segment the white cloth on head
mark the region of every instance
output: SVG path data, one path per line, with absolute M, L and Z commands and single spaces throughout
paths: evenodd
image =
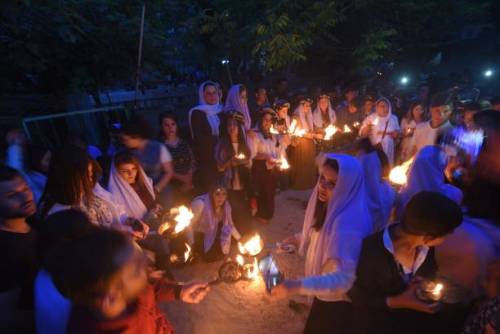
M 109 212 L 110 212 L 112 216 L 113 224 L 124 223 L 127 217 L 127 213 L 125 211 L 123 206 L 118 202 L 117 203 L 112 193 L 103 188 L 99 183 L 96 183 L 93 190 L 94 195 L 104 201 L 109 208 Z
M 321 129 L 325 128 L 329 125 L 334 125 L 336 121 L 336 117 L 335 110 L 332 108 L 330 100 L 328 100 L 328 108 L 327 112 L 328 112 L 330 124 L 322 124 L 324 123 L 322 113 L 321 109 L 320 111 L 319 102 L 313 112 L 313 122 L 315 127 Z
M 193 230 L 196 232 L 200 232 L 204 233 L 204 251 L 207 252 L 211 249 L 217 236 L 217 233 L 219 221 L 216 216 L 213 209 L 213 208 L 209 193 L 196 197 L 192 202 L 191 206 L 194 216 L 192 220 L 193 224 Z M 220 244 L 223 254 L 228 254 L 230 249 L 231 241 L 231 236 L 238 240 L 240 239 L 240 235 L 233 223 L 231 207 L 228 200 L 224 204 L 224 212 L 222 220 L 222 226 L 220 234 Z
M 250 129 L 251 125 L 251 119 L 250 115 L 247 101 L 242 101 L 240 97 L 240 91 L 242 84 L 236 84 L 231 87 L 228 93 L 224 109 L 225 112 L 233 111 L 237 111 L 241 113 L 244 117 L 244 126 L 245 130 Z
M 298 119 L 299 124 L 298 124 L 301 128 L 306 130 L 307 132 L 312 133 L 314 130 L 314 125 L 312 112 L 308 112 L 308 113 L 304 112 L 304 108 L 302 104 L 298 105 L 294 112 L 294 116 Z
M 446 196 L 458 204 L 462 201 L 463 195 L 460 189 L 452 185 L 445 183 L 444 172 L 446 164 L 446 157 L 440 146 L 426 146 L 416 155 L 415 160 L 410 168 L 408 175 L 408 181 L 406 185 L 400 192 L 398 204 L 398 217 L 401 217 L 403 210 L 406 205 L 414 195 L 422 191 L 430 191 L 440 193 Z
M 376 151 L 368 154 L 363 154 L 358 157 L 362 165 L 364 176 L 364 181 L 368 206 L 373 220 L 375 232 L 380 231 L 388 224 L 390 214 L 396 200 L 396 192 L 382 177 L 382 166 Z
M 336 160 L 339 166 L 338 179 L 327 207 L 326 217 L 322 228 L 318 231 L 314 230 L 316 204 L 318 196 L 318 183 L 315 187 L 307 205 L 301 237 L 299 253 L 306 256 L 305 271 L 305 277 L 302 281 L 302 293 L 315 296 L 324 301 L 331 301 L 348 300 L 346 293 L 351 287 L 355 278 L 355 272 L 361 249 L 363 239 L 373 231 L 373 227 L 367 204 L 362 167 L 358 160 L 354 157 L 342 154 L 327 154 L 324 158 Z
M 395 149 L 394 140 L 390 134 L 392 132 L 399 132 L 400 129 L 397 117 L 392 114 L 392 106 L 389 100 L 382 97 L 374 104 L 376 105 L 380 102 L 385 101 L 388 106 L 388 114 L 384 117 L 378 116 L 376 112 L 371 114 L 363 121 L 362 128 L 365 128 L 371 125 L 372 127 L 369 138 L 373 146 L 374 145 L 381 144 L 382 148 L 389 160 L 391 167 L 394 163 L 394 155 Z
M 127 215 L 129 217 L 137 219 L 143 219 L 148 212 L 147 208 L 137 193 L 132 187 L 132 186 L 125 181 L 119 173 L 114 163 L 112 163 L 108 184 L 108 188 L 116 205 L 118 205 L 123 208 Z M 138 177 L 141 175 L 140 179 L 145 180 L 145 186 L 154 200 L 155 196 L 152 181 L 145 173 L 142 167 L 139 166 Z
M 201 84 L 198 91 L 199 99 L 199 104 L 191 109 L 188 114 L 188 120 L 190 129 L 191 137 L 194 138 L 194 136 L 191 119 L 192 113 L 195 109 L 203 112 L 206 116 L 208 122 L 212 131 L 212 135 L 217 136 L 219 135 L 219 130 L 220 120 L 218 115 L 222 110 L 222 106 L 219 99 L 216 104 L 211 105 L 206 103 L 204 96 L 204 88 L 208 85 L 214 85 L 219 91 L 219 86 L 216 82 L 210 81 L 206 81 Z

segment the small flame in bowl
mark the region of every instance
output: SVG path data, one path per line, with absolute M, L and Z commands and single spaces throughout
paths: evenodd
M 245 255 L 248 254 L 252 256 L 255 256 L 259 254 L 262 250 L 264 245 L 262 240 L 259 234 L 257 234 L 243 244 L 240 242 L 238 243 L 238 247 L 241 254 Z

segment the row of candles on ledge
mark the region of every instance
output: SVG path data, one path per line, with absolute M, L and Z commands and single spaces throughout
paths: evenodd
M 331 140 L 334 134 L 338 132 L 345 133 L 351 133 L 352 129 L 346 124 L 342 130 L 330 124 L 329 126 L 324 129 L 325 134 L 322 140 Z M 287 132 L 289 135 L 297 137 L 302 137 L 308 132 L 297 125 L 297 121 L 294 119 L 291 124 Z M 271 134 L 282 134 L 272 126 L 270 130 Z M 352 123 L 352 127 L 356 128 L 360 126 L 359 122 Z

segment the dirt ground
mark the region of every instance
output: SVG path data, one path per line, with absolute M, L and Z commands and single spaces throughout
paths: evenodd
M 166 303 L 161 306 L 178 334 L 242 334 L 251 333 L 256 334 L 269 333 L 278 334 L 282 333 L 291 334 L 302 333 L 309 308 L 306 297 L 293 297 L 291 303 L 289 299 L 281 300 L 274 300 L 267 295 L 263 279 L 260 277 L 253 281 L 242 281 L 232 284 L 224 283 L 214 286 L 203 302 L 197 305 L 189 305 L 178 302 Z M 301 230 L 305 207 L 310 191 L 294 191 L 288 190 L 277 195 L 275 216 L 270 224 L 266 226 L 259 226 L 259 232 L 266 245 L 272 245 L 288 236 Z M 211 263 L 198 263 L 173 271 L 179 281 L 202 279 L 210 280 L 216 277 L 221 262 Z M 289 278 L 302 277 L 304 268 L 304 261 L 296 254 L 277 254 L 272 250 L 281 271 Z

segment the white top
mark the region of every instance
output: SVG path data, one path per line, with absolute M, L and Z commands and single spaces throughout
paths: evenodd
M 408 283 L 424 262 L 426 258 L 429 251 L 429 247 L 425 246 L 421 246 L 417 248 L 418 253 L 412 267 L 410 268 L 406 267 L 402 264 L 398 262 L 397 258 L 395 256 L 394 246 L 391 238 L 389 232 L 389 227 L 386 227 L 383 233 L 383 243 L 386 250 L 390 252 L 394 257 L 394 259 L 399 265 L 402 270 L 403 277 Z
M 282 152 L 284 151 L 283 144 L 276 145 L 279 141 L 276 135 L 272 134 L 271 138 L 265 139 L 261 133 L 256 133 L 254 138 L 248 138 L 248 142 L 251 153 L 252 160 L 258 153 L 270 155 L 273 159 L 278 159 L 282 156 Z M 272 169 L 274 167 L 266 164 L 268 169 Z
M 241 190 L 243 189 L 243 185 L 242 187 L 241 182 L 239 173 L 238 168 L 235 168 L 233 169 L 234 173 L 232 181 L 232 189 L 235 190 Z M 238 152 L 239 144 L 240 143 L 232 143 L 233 148 L 234 152 Z
M 71 301 L 67 299 L 57 290 L 49 273 L 42 269 L 37 275 L 34 284 L 35 321 L 36 325 L 36 333 L 41 334 L 65 334 L 67 325 L 69 319 L 71 308 Z
M 165 145 L 161 145 L 160 148 L 160 161 L 162 164 L 165 163 L 170 162 L 172 161 L 172 157 L 170 153 L 166 147 Z
M 453 127 L 449 121 L 447 121 L 439 127 L 435 128 L 431 127 L 431 121 L 426 121 L 428 122 L 423 122 L 416 125 L 416 127 L 413 138 L 413 146 L 417 154 L 423 147 L 436 144 L 436 141 L 439 135 L 448 131 L 452 129 Z

